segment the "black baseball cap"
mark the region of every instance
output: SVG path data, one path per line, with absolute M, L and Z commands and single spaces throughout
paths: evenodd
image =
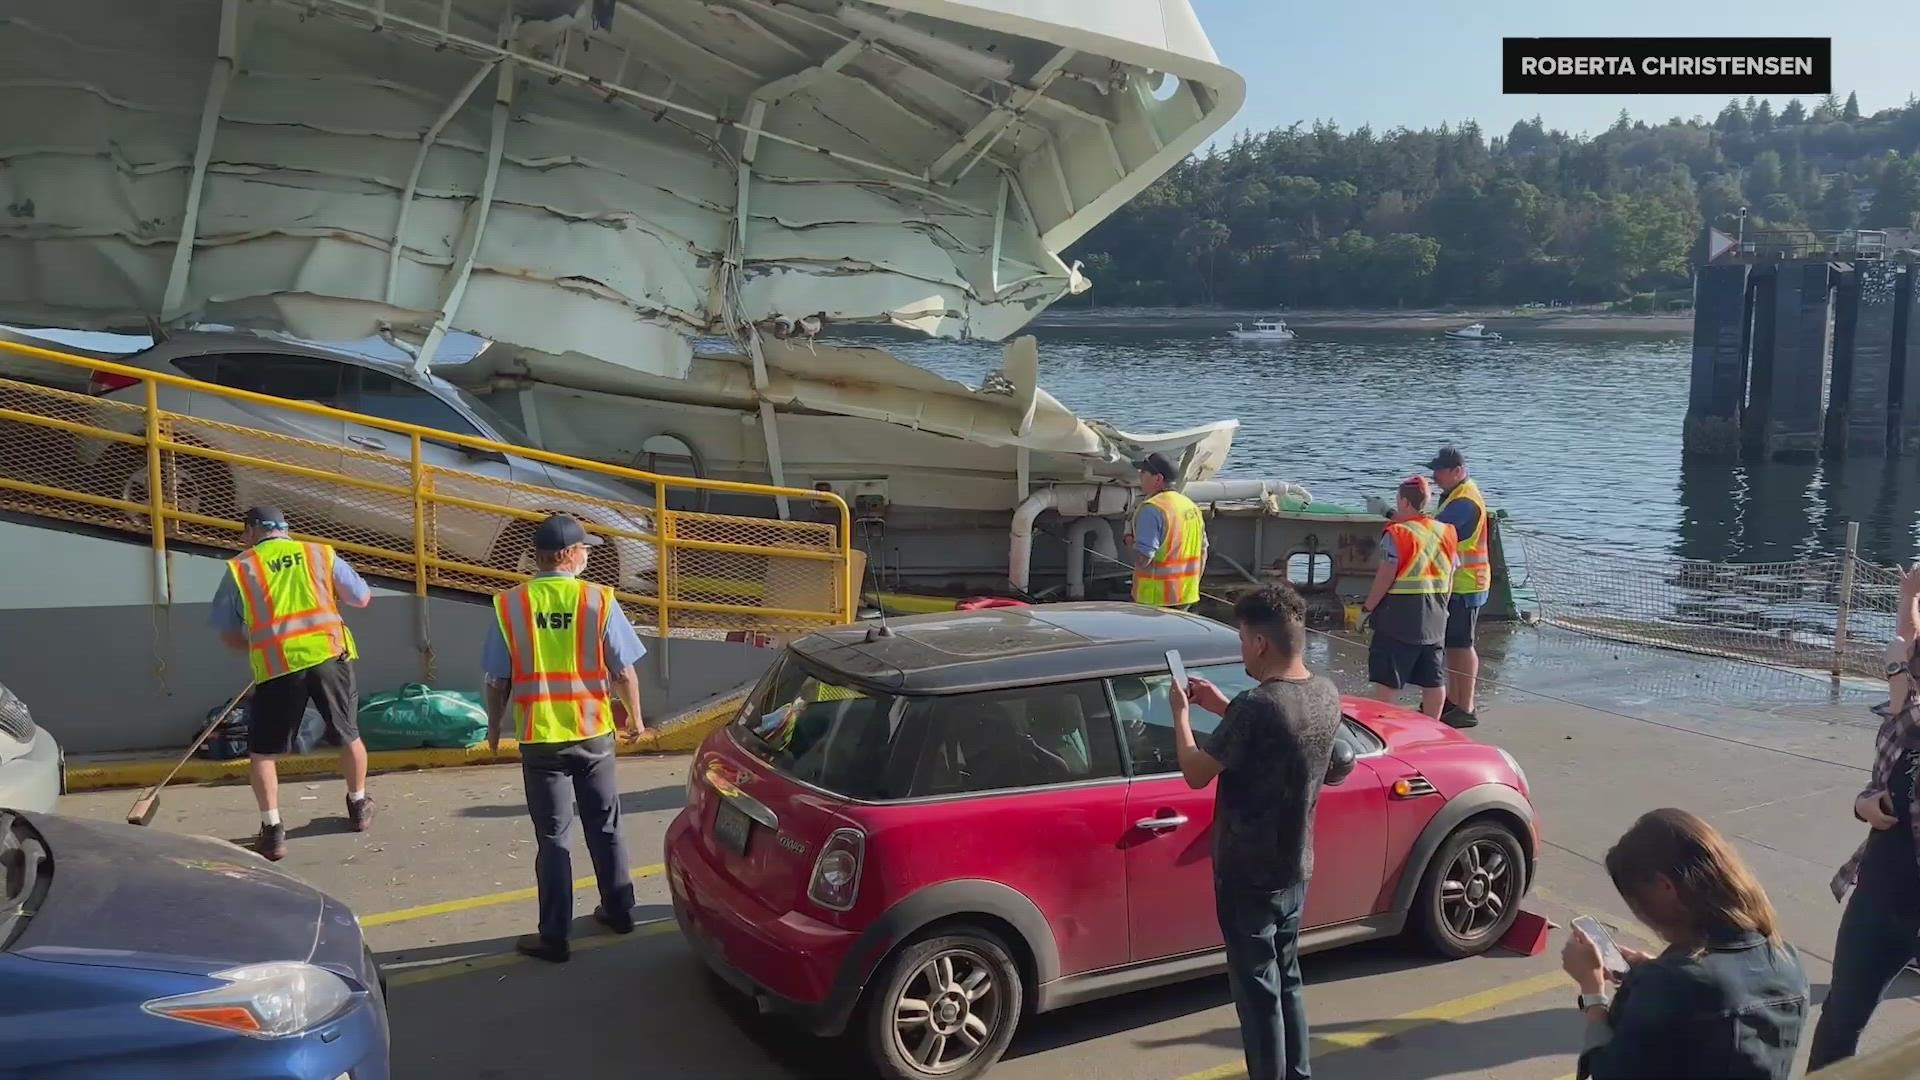
M 1442 447 L 1427 465 L 1428 470 L 1435 470 L 1461 468 L 1466 464 L 1461 451 L 1454 446 L 1450 444 Z
M 1170 483 L 1177 478 L 1178 471 L 1169 459 L 1163 454 L 1156 452 L 1150 454 L 1136 465 L 1137 470 L 1144 473 L 1150 472 L 1159 476 Z
M 533 541 L 536 550 L 549 553 L 562 551 L 576 545 L 599 546 L 602 542 L 600 537 L 587 532 L 575 518 L 564 514 L 556 514 L 542 521 L 535 531 Z
M 248 527 L 281 531 L 288 530 L 290 526 L 286 515 L 276 507 L 269 505 L 257 505 L 247 510 L 243 518 L 243 524 Z

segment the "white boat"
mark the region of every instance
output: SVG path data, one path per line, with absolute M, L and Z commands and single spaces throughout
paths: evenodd
M 1246 328 L 1244 324 L 1236 323 L 1234 328 L 1228 335 L 1237 340 L 1250 341 L 1292 341 L 1297 336 L 1280 320 L 1256 320 L 1251 329 Z
M 1504 340 L 1500 334 L 1488 331 L 1484 323 L 1475 323 L 1465 327 L 1446 331 L 1445 335 L 1447 339 L 1469 341 L 1500 342 Z

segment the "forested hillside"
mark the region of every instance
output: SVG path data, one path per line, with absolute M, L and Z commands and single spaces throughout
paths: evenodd
M 1734 233 L 1741 207 L 1748 208 L 1747 230 L 1911 226 L 1920 210 L 1920 101 L 1863 118 L 1851 94 L 1814 102 L 1732 101 L 1712 120 L 1675 118 L 1653 125 L 1626 115 L 1597 137 L 1574 137 L 1528 120 L 1491 139 L 1473 122 L 1435 130 L 1353 131 L 1321 123 L 1249 135 L 1186 161 L 1075 246 L 1100 305 L 1218 304 L 1239 307 L 1369 307 L 1611 300 L 1688 287 L 1687 262 L 1703 221 Z

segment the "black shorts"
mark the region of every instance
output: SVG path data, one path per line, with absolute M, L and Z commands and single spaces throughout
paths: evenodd
M 1476 646 L 1477 622 L 1484 605 L 1467 607 L 1463 598 L 1455 597 L 1449 601 L 1444 643 L 1447 649 L 1466 649 Z
M 327 743 L 340 746 L 360 738 L 357 725 L 357 691 L 352 663 L 342 656 L 312 667 L 268 680 L 255 686 L 247 710 L 249 751 L 253 755 L 271 757 L 294 753 L 296 740 L 308 703 L 312 703 L 325 723 Z
M 1436 688 L 1443 685 L 1442 649 L 1440 645 L 1423 645 L 1411 644 L 1375 632 L 1370 643 L 1368 661 L 1369 682 L 1392 689 L 1399 689 L 1409 685 L 1425 688 Z

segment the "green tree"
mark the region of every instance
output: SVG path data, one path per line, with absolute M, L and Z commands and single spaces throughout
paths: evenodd
M 1790 126 L 1805 123 L 1807 119 L 1807 110 L 1798 97 L 1790 100 L 1788 104 L 1782 112 L 1780 118 L 1781 124 Z
M 1830 93 L 1824 96 L 1812 111 L 1810 119 L 1815 123 L 1830 123 L 1839 119 L 1841 112 L 1841 101 L 1836 95 Z
M 1882 165 L 1865 222 L 1870 228 L 1911 228 L 1920 209 L 1920 159 L 1900 157 L 1891 153 Z
M 1817 228 L 1829 230 L 1843 230 L 1857 228 L 1861 222 L 1856 193 L 1857 189 L 1850 174 L 1841 173 L 1834 177 L 1824 188 L 1813 216 L 1813 223 Z
M 1849 92 L 1841 111 L 1841 119 L 1847 122 L 1856 122 L 1862 118 L 1856 92 Z
M 1752 113 L 1751 118 L 1752 128 L 1755 133 L 1763 135 L 1770 133 L 1774 130 L 1776 122 L 1771 101 L 1763 99 Z

